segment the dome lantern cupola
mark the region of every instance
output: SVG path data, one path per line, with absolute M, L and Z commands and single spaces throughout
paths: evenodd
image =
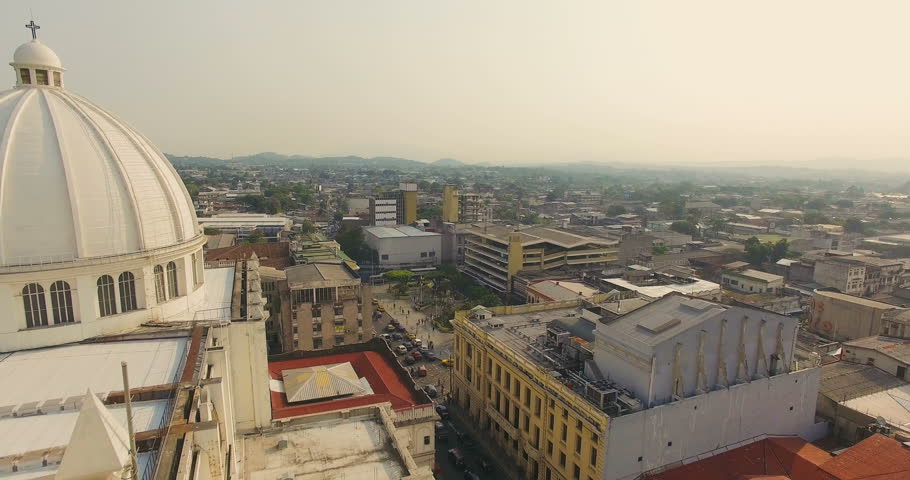
M 25 26 L 32 31 L 32 40 L 19 46 L 14 52 L 13 61 L 9 64 L 16 70 L 16 87 L 63 87 L 63 68 L 58 56 L 52 50 L 37 39 L 37 31 L 40 27 L 32 21 Z

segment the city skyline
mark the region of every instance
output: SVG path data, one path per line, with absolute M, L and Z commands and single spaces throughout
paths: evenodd
M 57 51 L 68 70 L 66 87 L 118 112 L 170 154 L 223 157 L 269 151 L 317 156 L 393 156 L 425 161 L 447 158 L 498 165 L 579 162 L 678 164 L 729 162 L 825 166 L 826 159 L 839 158 L 843 167 L 859 161 L 866 168 L 899 168 L 910 144 L 900 127 L 910 121 L 910 98 L 904 88 L 910 73 L 900 62 L 901 24 L 910 7 L 899 2 L 879 2 L 873 7 L 842 2 L 773 3 L 746 7 L 711 1 L 685 3 L 637 2 L 633 5 L 597 2 L 556 5 L 534 2 L 485 4 L 404 2 L 376 5 L 345 2 L 326 4 L 281 3 L 253 8 L 238 2 L 126 4 L 104 0 L 78 4 L 50 1 L 4 4 L 0 9 L 9 21 L 0 36 L 9 49 L 28 39 L 29 8 L 42 28 L 38 38 Z

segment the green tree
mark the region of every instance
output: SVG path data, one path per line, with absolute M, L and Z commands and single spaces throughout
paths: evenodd
M 259 230 L 254 230 L 246 237 L 245 242 L 251 244 L 264 243 L 265 239 L 264 234 Z
M 830 218 L 819 212 L 811 211 L 803 214 L 803 223 L 807 225 L 823 224 L 827 224 L 831 222 Z
M 315 232 L 316 228 L 312 221 L 308 220 L 303 220 L 301 223 L 301 233 L 306 234 L 310 234 Z
M 373 252 L 365 242 L 363 231 L 361 227 L 356 225 L 344 224 L 334 238 L 339 244 L 345 253 L 358 262 L 367 262 L 373 260 Z
M 681 221 L 675 221 L 670 225 L 670 229 L 676 232 L 684 234 L 693 235 L 697 235 L 697 227 L 692 223 L 686 220 Z
M 669 248 L 665 246 L 661 245 L 656 246 L 652 247 L 652 253 L 655 255 L 664 255 L 668 253 L 669 252 Z
M 844 227 L 846 232 L 857 233 L 865 233 L 866 228 L 864 223 L 860 219 L 856 218 L 848 218 L 845 223 Z
M 204 227 L 204 234 L 207 235 L 217 235 L 223 233 L 220 229 L 212 227 Z
M 625 207 L 621 205 L 612 205 L 606 211 L 607 215 L 611 216 L 615 216 L 628 213 Z

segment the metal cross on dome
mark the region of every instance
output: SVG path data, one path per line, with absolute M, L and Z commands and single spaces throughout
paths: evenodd
M 36 24 L 32 19 L 30 23 L 25 25 L 26 28 L 30 29 L 32 34 L 33 40 L 37 40 L 37 30 L 41 28 L 40 26 Z

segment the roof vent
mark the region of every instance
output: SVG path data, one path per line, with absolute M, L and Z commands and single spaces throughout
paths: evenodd
M 638 326 L 651 333 L 658 334 L 663 332 L 681 323 L 680 319 L 673 317 L 656 316 L 656 317 L 647 318 L 638 323 Z

